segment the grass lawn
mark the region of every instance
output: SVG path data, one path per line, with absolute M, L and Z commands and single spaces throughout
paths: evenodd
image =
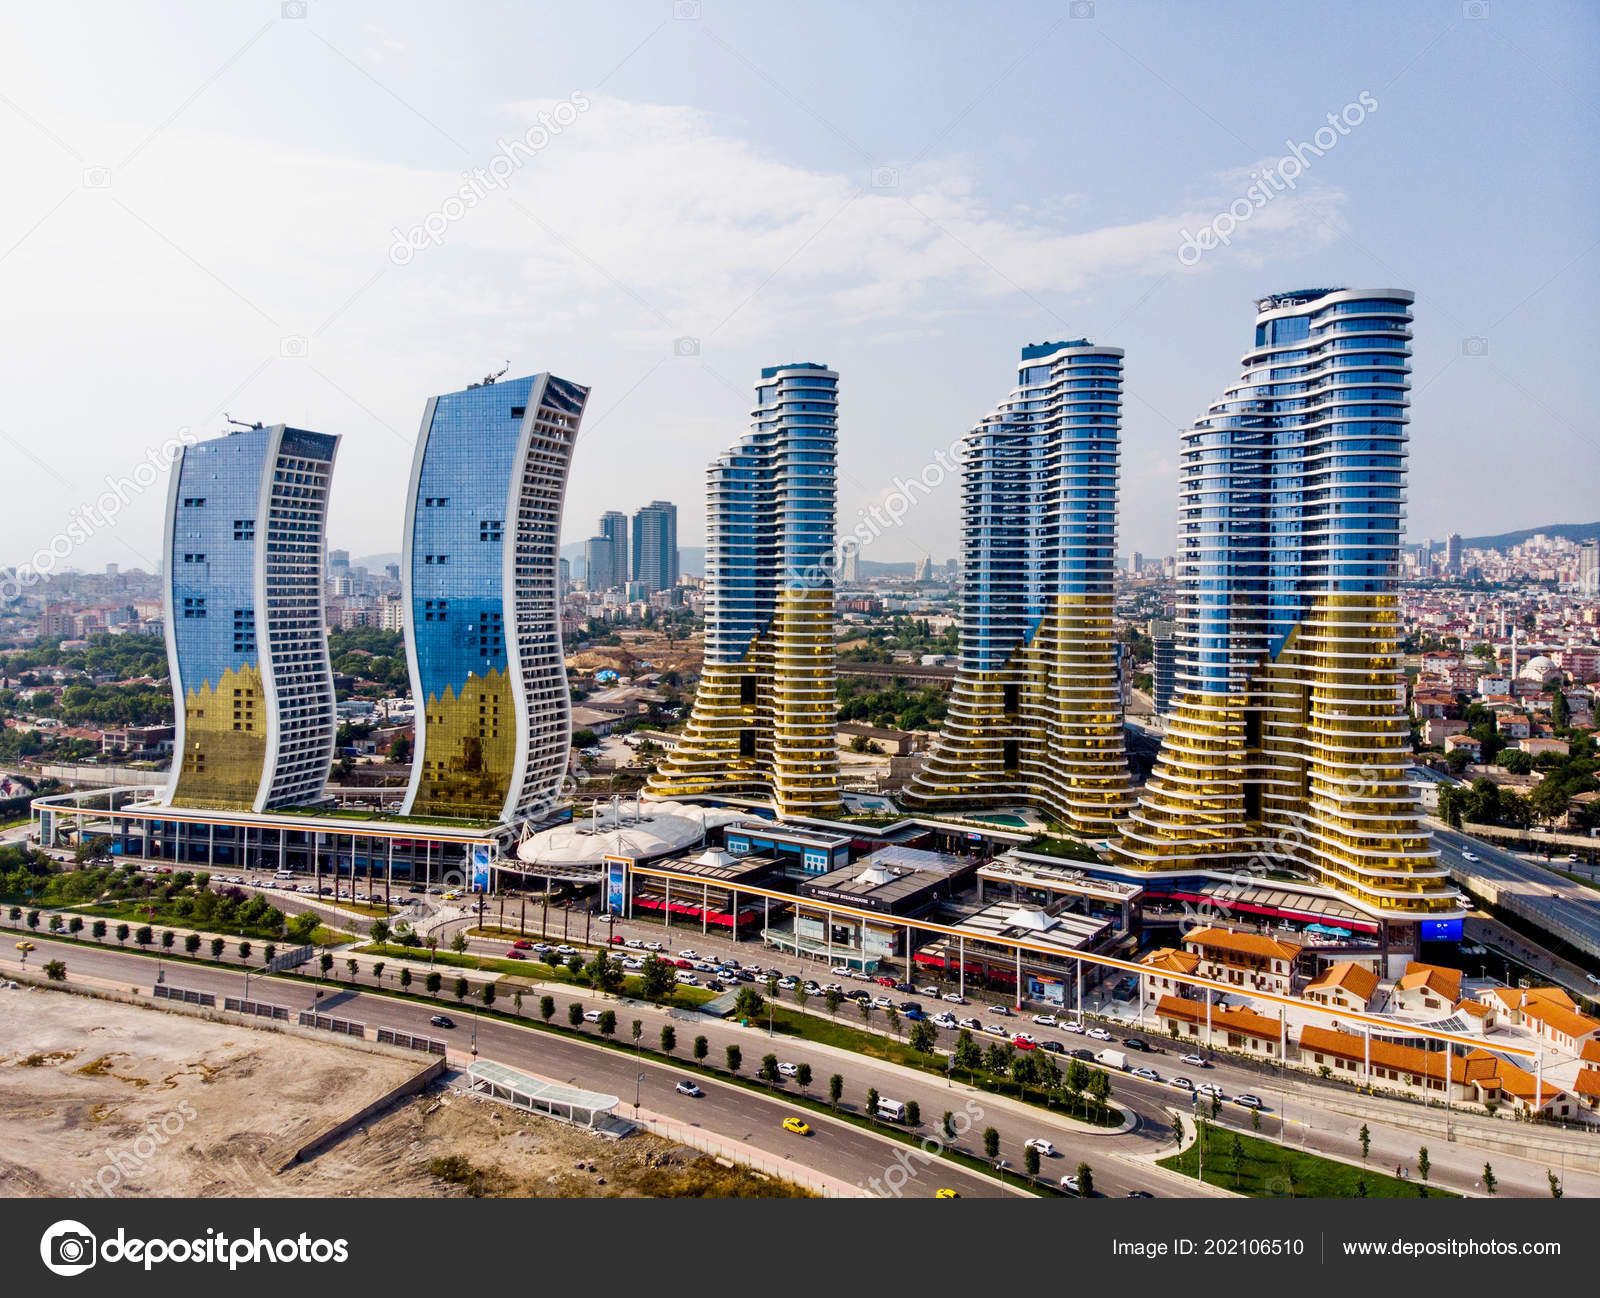
M 205 924 L 193 917 L 175 915 L 158 903 L 142 900 L 128 899 L 114 902 L 92 903 L 62 908 L 64 912 L 73 912 L 85 915 L 87 924 L 96 918 L 127 922 L 135 927 L 147 924 L 154 928 L 182 928 L 218 932 L 215 924 Z M 287 949 L 289 941 L 280 930 L 248 925 L 234 925 L 223 935 L 232 939 L 241 937 L 256 941 L 276 942 Z M 314 945 L 334 945 L 348 940 L 348 934 L 319 925 L 310 942 Z
M 531 959 L 520 961 L 441 950 L 434 954 L 433 961 L 440 968 L 458 969 L 464 972 L 492 972 L 536 981 L 569 983 L 575 987 L 587 987 L 565 966 L 553 967 Z M 422 962 L 429 960 L 427 948 L 369 943 L 357 949 L 359 955 L 395 957 Z M 714 998 L 715 993 L 699 988 L 679 986 L 672 999 L 662 1004 L 695 1008 Z M 642 990 L 639 978 L 627 976 L 619 994 L 642 999 Z
M 1459 1198 L 1457 1194 L 1412 1180 L 1401 1180 L 1372 1168 L 1358 1167 L 1208 1124 L 1203 1127 L 1205 1182 L 1252 1197 L 1342 1198 Z M 1162 1160 L 1159 1165 L 1194 1178 L 1199 1160 L 1200 1146 L 1198 1141 L 1179 1156 Z M 1234 1144 L 1237 1139 L 1243 1156 L 1235 1161 Z

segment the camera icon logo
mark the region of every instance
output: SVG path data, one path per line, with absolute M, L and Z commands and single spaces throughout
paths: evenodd
M 98 166 L 93 166 L 84 169 L 82 175 L 83 188 L 92 189 L 101 189 L 110 187 L 112 176 L 109 168 Z
M 286 358 L 301 359 L 307 357 L 309 350 L 309 345 L 306 337 L 297 335 L 283 337 L 280 343 L 280 355 Z
M 1489 343 L 1486 338 L 1479 336 L 1471 336 L 1463 339 L 1462 344 L 1462 355 L 1468 357 L 1486 357 L 1489 353 Z
M 701 348 L 699 339 L 693 337 L 685 336 L 675 339 L 673 344 L 674 354 L 679 357 L 691 357 L 700 355 Z
M 87 1227 L 75 1220 L 63 1220 L 55 1223 L 47 1229 L 41 1239 L 40 1251 L 43 1264 L 52 1273 L 63 1276 L 75 1276 L 94 1267 L 97 1260 L 97 1239 Z
M 1463 7 L 1463 17 L 1470 20 L 1480 20 L 1487 17 L 1489 8 L 1488 0 L 1464 0 Z
M 702 15 L 702 8 L 700 0 L 675 0 L 673 7 L 673 17 L 678 20 L 698 20 Z
M 1073 0 L 1069 5 L 1069 16 L 1074 19 L 1092 19 L 1095 15 L 1095 5 L 1094 0 Z
M 892 189 L 898 187 L 898 173 L 896 169 L 888 167 L 877 167 L 872 169 L 870 176 L 871 187 L 875 189 Z
M 304 0 L 284 0 L 279 9 L 282 19 L 304 19 L 307 15 L 307 5 Z

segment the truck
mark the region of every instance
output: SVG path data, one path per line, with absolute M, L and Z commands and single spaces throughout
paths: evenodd
M 1125 1053 L 1119 1050 L 1109 1049 L 1102 1049 L 1096 1053 L 1094 1057 L 1096 1062 L 1117 1070 L 1126 1070 L 1127 1062 Z
M 896 1122 L 902 1122 L 906 1120 L 907 1110 L 905 1104 L 896 1100 L 880 1097 L 877 1104 L 877 1116 L 886 1120 Z

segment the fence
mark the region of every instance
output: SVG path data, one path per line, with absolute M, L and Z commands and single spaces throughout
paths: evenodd
M 310 945 L 305 945 L 275 956 L 268 964 L 266 968 L 266 973 L 271 974 L 295 967 L 309 960 L 315 952 L 315 948 Z
M 287 1007 L 229 996 L 224 997 L 224 1009 L 248 1015 L 282 1021 L 288 1021 L 289 1011 Z
M 358 1022 L 316 1014 L 311 1011 L 299 1011 L 298 1016 L 298 1025 L 356 1037 L 365 1037 L 365 1024 Z
M 153 998 L 211 1007 L 216 1007 L 216 997 L 213 993 L 171 986 L 158 983 L 153 988 Z
M 757 1172 L 795 1184 L 828 1198 L 873 1197 L 867 1190 L 837 1178 L 799 1166 L 787 1161 L 768 1158 L 752 1147 L 736 1142 L 717 1139 L 702 1130 L 664 1118 L 641 1114 L 634 1121 L 655 1134 L 719 1158 L 733 1161 Z
M 376 1034 L 376 1040 L 382 1044 L 393 1044 L 400 1047 L 440 1056 L 446 1055 L 446 1043 L 441 1040 L 415 1036 L 392 1029 L 379 1027 Z

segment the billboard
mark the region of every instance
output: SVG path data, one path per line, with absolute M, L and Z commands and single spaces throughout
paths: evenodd
M 1421 940 L 1427 942 L 1460 942 L 1463 938 L 1464 918 L 1457 918 L 1445 920 L 1422 920 L 1421 925 Z
M 489 846 L 476 846 L 471 851 L 472 885 L 473 890 L 483 892 L 487 891 L 489 886 L 489 867 L 491 856 Z
M 605 877 L 605 908 L 608 913 L 620 916 L 625 912 L 627 877 L 629 867 L 632 863 L 631 858 L 607 855 L 605 859 L 606 872 Z

